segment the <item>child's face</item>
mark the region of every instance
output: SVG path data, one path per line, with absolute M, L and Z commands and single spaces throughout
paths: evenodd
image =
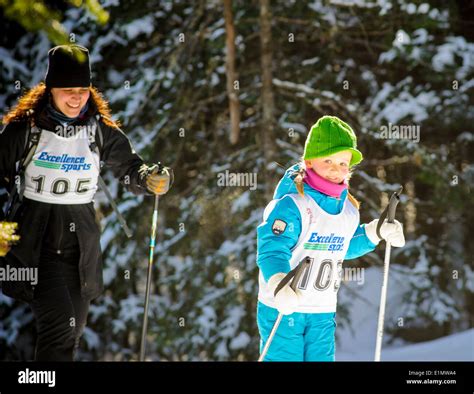
M 349 165 L 353 154 L 349 151 L 342 151 L 328 156 L 307 160 L 305 160 L 307 170 L 311 168 L 320 176 L 334 183 L 340 183 L 344 181 L 349 172 Z
M 90 94 L 89 88 L 85 87 L 79 87 L 75 88 L 52 88 L 51 92 L 55 106 L 65 115 L 71 118 L 77 117 L 82 109 L 88 101 Z

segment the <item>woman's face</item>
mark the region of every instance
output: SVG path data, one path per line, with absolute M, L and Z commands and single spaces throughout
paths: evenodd
M 305 162 L 307 169 L 311 168 L 320 176 L 334 183 L 340 183 L 344 181 L 349 172 L 349 165 L 353 154 L 349 151 L 342 151 L 328 156 L 307 160 Z
M 52 88 L 51 91 L 52 96 L 55 107 L 65 115 L 71 118 L 77 117 L 82 109 L 88 101 L 90 94 L 89 87 L 77 87 L 75 88 Z

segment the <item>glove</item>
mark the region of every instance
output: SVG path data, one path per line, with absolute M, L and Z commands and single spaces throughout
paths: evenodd
M 299 304 L 299 296 L 290 286 L 291 281 L 278 291 L 278 293 L 274 297 L 276 309 L 282 314 L 287 315 L 294 313 L 295 309 Z M 268 285 L 271 292 L 273 295 L 281 280 L 288 274 L 282 273 L 277 273 L 272 276 L 268 281 Z
M 384 239 L 388 242 L 390 242 L 391 246 L 398 247 L 403 247 L 405 244 L 405 239 L 403 231 L 402 223 L 394 219 L 394 223 L 388 223 L 386 218 L 380 229 L 380 233 L 383 239 Z M 376 219 L 365 225 L 366 234 L 370 241 L 375 244 L 379 243 L 380 239 L 378 236 L 376 231 L 379 220 L 380 219 Z
M 7 222 L 0 222 L 0 257 L 4 257 L 10 251 L 12 244 L 16 243 L 20 238 L 15 232 L 18 226 L 17 223 Z
M 148 173 L 146 176 L 146 186 L 148 190 L 156 195 L 162 195 L 168 192 L 170 188 L 173 181 L 173 173 L 172 169 L 167 167 L 163 167 L 159 164 L 156 164 L 148 169 Z

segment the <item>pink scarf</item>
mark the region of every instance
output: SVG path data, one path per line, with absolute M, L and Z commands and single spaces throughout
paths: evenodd
M 316 190 L 327 195 L 332 197 L 339 198 L 342 192 L 347 189 L 348 185 L 345 181 L 341 183 L 337 184 L 330 181 L 324 178 L 319 175 L 311 169 L 307 169 L 303 181 L 311 187 Z

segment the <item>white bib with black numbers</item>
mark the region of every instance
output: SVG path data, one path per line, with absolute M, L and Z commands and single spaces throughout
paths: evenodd
M 75 136 L 65 137 L 59 136 L 49 130 L 42 130 L 36 150 L 32 159 L 25 170 L 25 187 L 24 196 L 30 199 L 51 204 L 84 204 L 92 201 L 97 189 L 100 160 L 98 154 L 92 152 L 89 146 L 90 142 L 86 132 L 78 132 Z
M 303 197 L 298 194 L 289 195 L 294 201 L 300 212 L 301 218 L 301 233 L 297 243 L 293 249 L 290 264 L 291 269 L 295 268 L 307 255 L 311 261 L 310 266 L 302 276 L 297 287 L 300 297 L 300 303 L 294 312 L 311 313 L 320 313 L 335 312 L 337 304 L 337 294 L 342 278 L 343 271 L 342 265 L 351 240 L 359 224 L 359 212 L 347 198 L 341 213 L 334 215 L 325 212 L 313 199 L 306 195 Z M 270 307 L 274 307 L 274 297 L 271 293 L 261 272 L 259 278 L 259 300 Z M 286 228 L 286 223 L 283 227 L 278 223 L 273 223 L 275 235 Z M 265 210 L 264 220 L 266 220 L 271 211 Z

